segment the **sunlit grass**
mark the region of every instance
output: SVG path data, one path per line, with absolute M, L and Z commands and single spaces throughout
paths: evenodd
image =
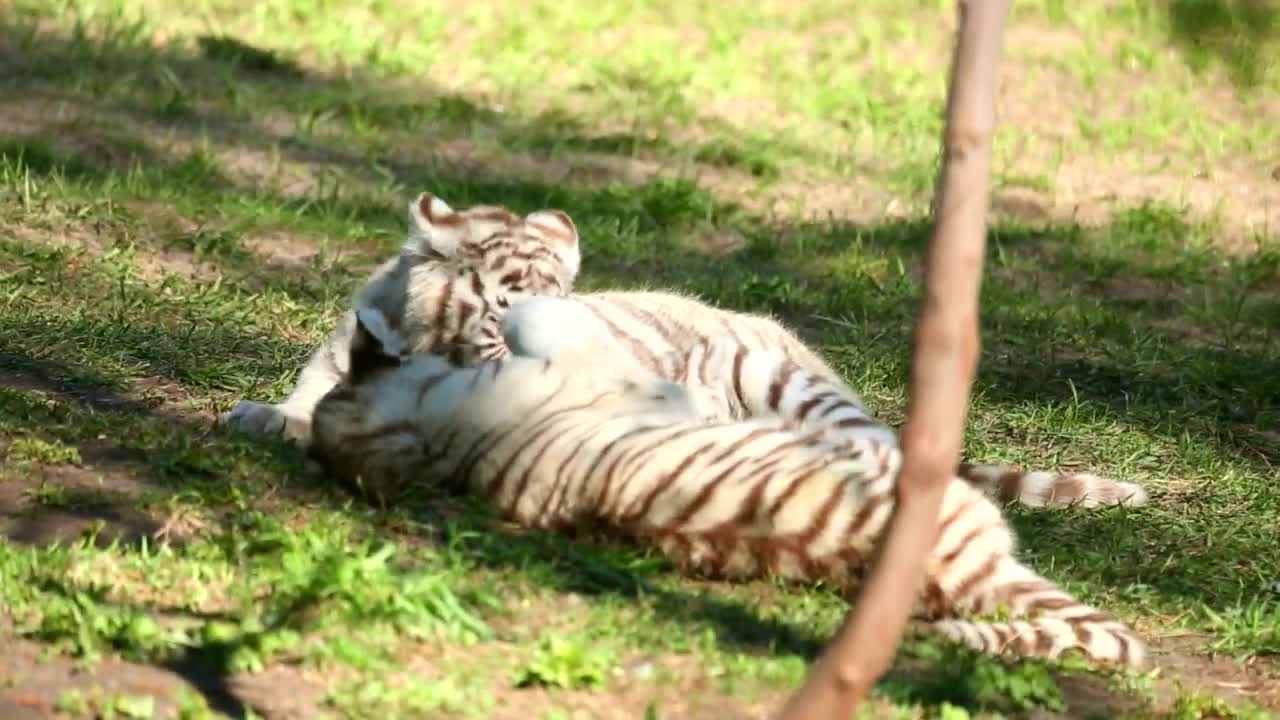
M 15 632 L 63 657 L 203 668 L 204 678 L 276 670 L 321 688 L 326 708 L 351 716 L 523 717 L 615 708 L 673 718 L 723 703 L 763 717 L 798 680 L 845 610 L 831 592 L 758 583 L 735 587 L 682 580 L 654 552 L 496 527 L 482 505 L 438 497 L 384 514 L 355 502 L 306 472 L 295 450 L 212 429 L 212 417 L 240 397 L 281 398 L 368 268 L 400 242 L 405 200 L 428 188 L 458 207 L 481 202 L 568 210 L 584 237 L 583 289 L 644 284 L 683 289 L 725 306 L 775 313 L 800 329 L 887 419 L 900 420 L 951 25 L 950 3 L 677 4 L 296 2 L 16 3 L 6 9 L 0 131 L 0 529 L 16 540 L 0 544 L 0 594 Z M 1236 210 L 1183 206 L 1183 187 L 1222 167 L 1265 189 L 1267 152 L 1280 144 L 1268 99 L 1280 86 L 1274 63 L 1241 67 L 1239 47 L 1272 48 L 1256 33 L 1187 54 L 1185 4 L 1115 3 L 1017 2 L 1008 40 L 996 188 L 1032 198 L 1027 209 L 997 205 L 983 294 L 983 355 L 965 448 L 971 458 L 1084 469 L 1146 483 L 1154 502 L 1139 511 L 1011 512 L 1028 562 L 1091 602 L 1115 611 L 1149 637 L 1195 632 L 1197 651 L 1255 660 L 1243 680 L 1275 682 L 1277 547 L 1280 368 L 1280 257 L 1273 232 L 1240 222 Z M 1068 677 L 1105 689 L 1150 716 L 1157 699 L 1140 681 L 1064 665 L 994 663 L 914 639 L 878 693 L 879 710 L 908 717 L 1062 709 Z M 1071 222 L 1079 176 L 1121 199 L 1092 227 Z M 60 700 L 78 712 L 141 712 L 142 699 L 76 690 Z M 87 517 L 58 548 L 32 542 L 43 518 Z M 181 706 L 197 718 L 205 700 L 155 694 L 159 714 Z M 1187 691 L 1177 711 L 1197 713 L 1214 704 Z

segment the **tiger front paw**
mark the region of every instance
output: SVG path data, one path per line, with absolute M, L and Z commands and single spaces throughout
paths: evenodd
M 309 437 L 310 422 L 308 417 L 292 412 L 287 406 L 242 400 L 233 409 L 220 415 L 220 424 L 250 434 L 274 436 L 283 435 L 286 439 L 303 442 Z

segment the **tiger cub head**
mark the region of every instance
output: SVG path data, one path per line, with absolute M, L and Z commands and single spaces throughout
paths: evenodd
M 409 204 L 409 233 L 400 258 L 410 267 L 406 278 L 407 312 L 410 321 L 404 328 L 415 351 L 445 355 L 460 366 L 506 355 L 498 330 L 505 308 L 522 297 L 568 295 L 581 266 L 578 231 L 569 214 L 557 209 L 541 209 L 522 217 L 500 206 L 482 205 L 454 211 L 443 199 L 425 191 Z
M 423 192 L 409 204 L 409 232 L 402 252 L 418 258 L 474 265 L 493 272 L 500 272 L 504 283 L 541 294 L 561 295 L 569 292 L 580 268 L 581 259 L 576 225 L 566 212 L 556 209 L 541 209 L 522 217 L 503 207 L 490 205 L 478 205 L 459 211 L 452 209 L 443 199 L 428 192 Z
M 441 358 L 423 355 L 411 356 L 404 338 L 391 327 L 382 311 L 372 306 L 363 305 L 356 308 L 356 324 L 348 349 L 348 369 L 335 386 L 319 401 L 313 412 L 306 455 L 309 462 L 319 466 L 323 473 L 356 493 L 384 504 L 408 487 L 416 471 L 423 467 L 424 444 L 419 441 L 415 422 L 415 392 L 410 388 L 422 375 L 447 371 L 451 366 Z
M 478 269 L 495 275 L 500 286 L 509 292 L 544 295 L 563 295 L 570 292 L 581 265 L 578 230 L 567 212 L 555 209 L 541 209 L 522 217 L 502 207 L 481 204 L 457 212 L 440 198 L 424 191 L 409 206 L 409 233 L 401 252 L 421 261 L 432 261 Z

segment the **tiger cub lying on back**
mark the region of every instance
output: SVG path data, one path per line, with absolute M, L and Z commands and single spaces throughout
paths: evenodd
M 734 388 L 742 383 L 740 351 L 775 351 L 806 372 L 804 382 L 789 374 L 776 377 L 758 405 L 745 403 L 734 393 L 710 396 L 734 400 L 718 409 L 733 419 L 782 414 L 801 424 L 815 419 L 859 424 L 866 413 L 861 399 L 819 355 L 772 318 L 721 309 L 671 292 L 615 291 L 568 295 L 581 265 L 577 229 L 567 213 L 543 209 L 522 218 L 500 207 L 480 206 L 457 212 L 440 199 L 424 192 L 409 207 L 409 237 L 399 257 L 383 264 L 360 293 L 356 303 L 381 310 L 391 328 L 403 334 L 411 350 L 444 355 L 462 366 L 514 353 L 545 358 L 576 355 L 605 345 L 614 349 L 614 360 L 674 382 Z M 1033 506 L 1079 504 L 1085 506 L 1146 502 L 1146 492 L 1139 486 L 1092 475 L 1026 472 L 1002 466 L 962 465 L 960 476 L 998 496 Z M 356 320 L 350 311 L 330 338 L 313 354 L 289 397 L 277 406 L 242 400 L 223 420 L 248 431 L 285 433 L 305 441 L 314 404 L 344 373 L 347 345 Z
M 655 545 L 685 572 L 729 580 L 776 576 L 797 581 L 821 581 L 850 594 L 892 509 L 901 456 L 889 430 L 864 415 L 861 422 L 801 427 L 783 417 L 761 416 L 709 423 L 687 387 L 639 370 L 605 346 L 583 355 L 541 359 L 512 356 L 461 369 L 440 356 L 407 353 L 378 310 L 361 307 L 349 346 L 348 374 L 315 406 L 308 452 L 333 475 L 388 499 L 413 485 L 446 485 L 487 498 L 503 516 L 527 527 L 562 529 L 593 521 L 635 541 Z M 931 551 L 925 589 L 915 614 L 928 628 L 984 652 L 1050 657 L 1075 649 L 1094 661 L 1142 665 L 1146 646 L 1122 623 L 1072 597 L 1012 557 L 1013 537 L 998 507 L 971 485 L 956 477 L 946 488 L 938 537 Z M 773 377 L 810 375 L 784 356 L 739 348 L 742 385 L 727 404 L 769 405 Z M 964 617 L 1006 609 L 1012 620 L 982 623 Z

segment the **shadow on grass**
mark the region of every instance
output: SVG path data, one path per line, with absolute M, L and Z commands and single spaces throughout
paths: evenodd
M 404 157 L 442 156 L 464 165 L 519 158 L 512 171 L 563 174 L 604 182 L 632 175 L 625 162 L 641 152 L 669 156 L 686 152 L 659 138 L 624 132 L 594 132 L 580 119 L 556 110 L 528 119 L 486 106 L 461 95 L 423 86 L 393 85 L 355 69 L 345 76 L 308 73 L 289 60 L 226 36 L 199 36 L 192 51 L 152 44 L 141 25 L 101 17 L 92 35 L 61 35 L 13 17 L 0 28 L 0 56 L 8 61 L 0 76 L 0 115 L 8 115 L 5 128 L 10 134 L 34 127 L 56 145 L 82 157 L 106 160 L 117 171 L 125 170 L 161 137 L 227 150 L 258 176 L 271 175 L 273 158 L 342 172 L 363 182 L 384 183 L 388 172 L 412 186 L 430 184 L 431 168 L 413 167 Z M 712 143 L 691 153 L 702 164 L 737 169 L 757 176 L 774 174 L 745 140 L 742 147 Z M 478 138 L 501 149 L 508 157 L 471 159 Z
M 56 448 L 76 448 L 75 458 L 8 457 L 5 481 L 0 484 L 0 528 L 9 541 L 35 545 L 69 542 L 91 535 L 100 548 L 119 541 L 131 546 L 161 534 L 163 525 L 154 515 L 171 496 L 199 494 L 214 502 L 247 490 L 241 482 L 246 475 L 287 477 L 294 458 L 290 449 L 270 444 L 251 444 L 217 434 L 204 418 L 167 407 L 157 398 L 140 397 L 135 389 L 126 392 L 97 373 L 47 359 L 9 352 L 0 353 L 0 437 L 38 438 Z M 181 545 L 185 534 L 180 530 L 165 539 Z M 251 492 L 258 495 L 264 488 L 256 487 Z
M 1237 86 L 1250 88 L 1259 84 L 1280 51 L 1280 6 L 1271 0 L 1166 0 L 1170 32 L 1174 41 L 1182 50 L 1193 67 L 1202 68 L 1215 59 L 1228 69 L 1232 80 Z

